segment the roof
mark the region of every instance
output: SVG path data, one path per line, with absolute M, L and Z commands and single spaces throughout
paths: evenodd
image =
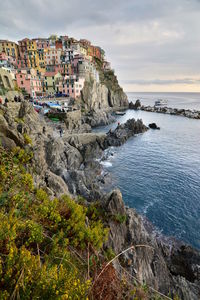
M 0 43 L 11 43 L 16 44 L 16 42 L 8 40 L 0 40 Z
M 44 76 L 50 77 L 54 76 L 59 72 L 54 72 L 56 71 L 52 72 L 45 72 Z

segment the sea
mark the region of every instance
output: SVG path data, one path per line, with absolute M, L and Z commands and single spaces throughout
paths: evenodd
M 100 131 L 107 132 L 110 128 L 114 129 L 117 125 L 117 122 L 123 123 L 130 118 L 141 119 L 147 125 L 154 122 L 162 129 L 158 130 L 148 130 L 146 133 L 135 136 L 130 139 L 121 147 L 109 149 L 110 153 L 105 161 L 102 162 L 104 169 L 111 173 L 112 181 L 112 188 L 120 188 L 126 205 L 135 209 L 152 223 L 157 231 L 167 236 L 172 236 L 200 250 L 200 120 L 190 119 L 184 117 L 139 111 L 128 110 L 124 116 L 117 117 L 117 121 L 113 124 L 96 129 L 96 131 Z M 200 93 L 127 93 L 129 100 L 135 102 L 138 98 L 145 105 L 153 105 L 156 100 L 161 99 L 167 100 L 169 107 L 200 110 Z

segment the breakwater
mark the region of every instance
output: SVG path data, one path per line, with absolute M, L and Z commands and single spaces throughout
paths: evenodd
M 153 112 L 167 114 L 179 116 L 181 116 L 193 119 L 200 119 L 200 111 L 196 110 L 184 109 L 173 108 L 167 107 L 149 106 L 145 106 L 143 105 L 138 108 L 138 109 L 149 112 Z

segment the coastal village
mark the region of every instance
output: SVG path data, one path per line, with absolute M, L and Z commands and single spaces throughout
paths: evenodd
M 0 94 L 1 102 L 8 100 L 13 100 L 21 92 L 25 99 L 61 98 L 65 98 L 65 100 L 74 100 L 79 97 L 86 81 L 90 78 L 99 83 L 99 75 L 96 65 L 100 63 L 103 70 L 111 70 L 110 63 L 105 60 L 105 53 L 103 49 L 97 46 L 92 45 L 90 41 L 83 39 L 78 40 L 65 36 L 52 35 L 48 38 L 35 38 L 31 39 L 25 38 L 17 42 L 5 40 L 0 40 Z

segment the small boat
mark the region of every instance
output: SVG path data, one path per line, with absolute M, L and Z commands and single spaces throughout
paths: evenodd
M 126 112 L 120 111 L 116 111 L 115 114 L 117 115 L 121 115 L 122 116 L 126 114 Z
M 156 101 L 155 102 L 155 106 L 158 106 L 167 105 L 167 100 L 159 99 Z

